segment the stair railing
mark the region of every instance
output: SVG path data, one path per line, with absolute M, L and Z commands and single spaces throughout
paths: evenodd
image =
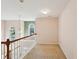
M 21 45 L 22 40 L 25 40 L 25 38 L 29 38 L 35 35 L 38 35 L 35 33 L 28 36 L 24 36 L 24 37 L 10 41 L 10 39 L 7 39 L 6 41 L 3 42 L 1 42 L 1 48 L 3 49 L 1 51 L 2 52 L 1 55 L 2 55 L 1 57 L 2 57 L 2 59 L 19 59 L 18 57 L 16 58 L 15 54 L 17 54 L 18 55 L 19 54 L 19 57 L 21 55 L 20 52 L 23 52 L 21 51 L 19 52 L 18 50 L 21 50 L 20 44 Z M 16 53 L 15 49 L 17 49 L 18 52 Z M 15 55 L 12 57 L 13 54 Z M 16 44 L 16 42 L 18 43 Z M 12 45 L 14 45 L 13 47 Z M 18 47 L 19 49 L 17 49 Z M 13 50 L 14 52 L 12 52 Z M 15 47 L 15 46 L 17 46 Z M 12 53 L 14 53 L 12 54 Z M 21 41 L 21 42 L 20 42 Z M 11 53 L 12 52 L 12 53 Z

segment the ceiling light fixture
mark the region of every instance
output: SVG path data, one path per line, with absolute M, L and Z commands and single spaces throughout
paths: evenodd
M 44 14 L 45 14 L 49 13 L 46 11 L 41 12 Z
M 43 9 L 42 11 L 41 9 L 41 13 L 46 14 L 47 14 L 51 11 L 47 9 Z
M 18 0 L 22 3 L 25 1 L 23 0 Z

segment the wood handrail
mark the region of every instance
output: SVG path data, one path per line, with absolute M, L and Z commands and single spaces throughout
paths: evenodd
M 34 35 L 38 35 L 35 33 L 28 36 L 25 36 L 21 38 L 13 40 L 14 41 L 9 41 L 12 43 L 23 39 L 26 38 L 30 37 Z
M 1 44 L 6 44 L 6 42 L 1 42 Z
M 32 34 L 28 36 L 27 36 L 17 39 L 10 41 L 8 38 L 7 41 L 3 42 L 1 42 L 1 44 L 5 44 L 7 48 L 7 56 L 6 54 L 7 59 L 10 59 L 9 51 L 10 53 L 9 47 L 11 43 L 21 40 L 25 38 L 32 37 L 30 36 L 36 35 L 38 34 L 34 33 Z
M 28 36 L 26 36 L 13 40 L 9 42 L 12 43 L 23 39 L 26 38 L 30 37 L 34 35 L 37 35 L 37 33 L 34 33 Z M 6 40 L 5 42 L 1 42 L 1 44 L 7 44 Z

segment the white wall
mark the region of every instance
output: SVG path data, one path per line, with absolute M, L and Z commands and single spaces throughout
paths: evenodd
M 36 21 L 36 27 L 37 39 L 39 44 L 57 44 L 58 40 L 58 18 L 52 17 L 39 17 L 41 18 L 37 18 Z
M 77 16 L 76 13 L 76 0 L 70 0 L 70 1 L 64 10 L 59 18 L 59 43 L 61 47 L 67 58 L 68 59 L 77 59 L 76 54 L 77 56 L 77 51 L 76 53 L 77 48 L 76 45 L 77 47 L 76 42 L 77 44 L 76 40 L 77 42 L 76 34 L 76 30 L 77 32 L 76 27 L 77 29 L 76 25 L 77 27 L 76 23 L 76 19 L 77 21 L 76 16 Z
M 22 38 L 24 35 L 24 21 L 20 21 L 20 26 L 21 24 L 20 28 L 21 27 L 20 29 L 21 31 L 20 30 L 21 34 L 20 32 Z
M 5 38 L 5 29 L 4 31 L 6 22 L 4 20 L 2 21 L 1 22 L 1 40 L 3 40 L 4 42 Z

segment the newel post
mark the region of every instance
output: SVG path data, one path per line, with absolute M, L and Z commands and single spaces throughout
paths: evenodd
M 10 40 L 8 38 L 6 42 L 7 52 L 7 59 L 10 59 L 10 55 L 9 50 Z

